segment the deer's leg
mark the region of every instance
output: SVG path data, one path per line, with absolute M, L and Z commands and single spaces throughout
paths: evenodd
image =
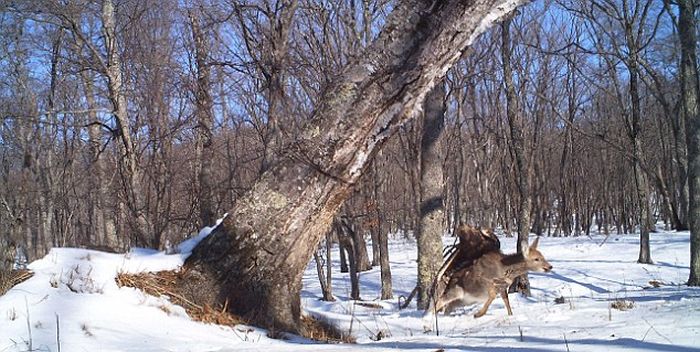
M 488 298 L 481 310 L 474 315 L 474 318 L 478 318 L 483 316 L 486 312 L 496 296 L 496 294 L 495 290 L 491 289 L 490 288 Z
M 509 297 L 507 291 L 507 289 L 503 289 L 505 290 L 501 290 L 501 296 L 504 302 L 508 312 L 508 315 L 513 315 L 509 301 Z
M 456 309 L 464 305 L 461 299 L 460 299 L 452 301 L 450 304 L 449 304 L 445 306 L 444 310 L 444 314 L 447 315 L 448 315 Z
M 453 302 L 462 298 L 463 294 L 463 290 L 459 287 L 454 287 L 449 289 L 439 298 L 435 304 L 435 312 L 438 312 L 442 310 Z
M 423 317 L 423 323 L 424 331 L 431 331 L 433 326 L 432 325 L 432 321 L 434 318 L 436 313 L 442 310 L 446 306 L 457 299 L 461 299 L 463 293 L 461 288 L 455 287 L 456 288 L 449 289 L 439 298 L 435 302 L 432 298 L 430 301 L 430 304 Z

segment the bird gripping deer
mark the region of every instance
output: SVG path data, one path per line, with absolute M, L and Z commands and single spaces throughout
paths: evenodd
M 472 265 L 459 269 L 451 275 L 444 291 L 432 300 L 424 316 L 424 323 L 426 323 L 426 330 L 430 330 L 430 324 L 434 313 L 444 310 L 446 314 L 459 307 L 477 303 L 484 303 L 483 307 L 473 316 L 477 318 L 483 316 L 497 295 L 500 294 L 503 299 L 509 315 L 512 315 L 507 289 L 513 282 L 516 277 L 523 275 L 530 271 L 535 272 L 548 272 L 552 270 L 552 266 L 537 248 L 539 240 L 539 236 L 523 253 L 505 255 L 498 249 L 493 249 L 485 253 L 476 259 Z

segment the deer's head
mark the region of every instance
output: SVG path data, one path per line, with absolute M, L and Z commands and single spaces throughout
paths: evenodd
M 553 266 L 546 260 L 544 256 L 537 248 L 539 240 L 538 236 L 529 247 L 527 252 L 525 256 L 528 270 L 535 272 L 548 272 L 552 270 Z

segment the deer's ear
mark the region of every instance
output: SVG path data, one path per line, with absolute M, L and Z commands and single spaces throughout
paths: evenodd
M 537 248 L 539 241 L 540 238 L 541 237 L 537 236 L 534 241 L 533 241 L 531 245 L 530 243 L 529 249 L 537 249 Z

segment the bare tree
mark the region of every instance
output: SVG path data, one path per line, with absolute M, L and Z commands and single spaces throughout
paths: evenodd
M 648 181 L 649 168 L 644 167 L 645 162 L 642 138 L 642 123 L 640 87 L 641 61 L 640 57 L 655 35 L 663 9 L 655 6 L 652 0 L 624 1 L 619 4 L 603 1 L 593 1 L 573 10 L 583 16 L 594 33 L 591 34 L 597 51 L 605 61 L 607 70 L 611 73 L 612 93 L 623 112 L 625 132 L 630 144 L 631 152 L 630 158 L 632 162 L 640 232 L 640 242 L 639 263 L 651 263 L 649 240 L 649 232 L 653 226 L 649 201 L 650 191 Z M 618 60 L 623 64 L 628 74 L 628 95 L 619 79 L 617 64 Z
M 267 104 L 265 129 L 260 133 L 263 145 L 263 158 L 261 164 L 261 173 L 270 168 L 275 159 L 281 151 L 284 134 L 281 128 L 284 124 L 285 116 L 290 112 L 286 90 L 286 83 L 289 57 L 288 42 L 298 4 L 297 0 L 263 0 L 258 4 L 234 4 L 234 10 L 245 46 L 247 52 L 264 82 L 263 89 Z
M 501 26 L 502 42 L 501 53 L 503 68 L 503 78 L 506 94 L 506 114 L 509 130 L 510 148 L 515 160 L 517 178 L 517 189 L 519 195 L 517 225 L 517 253 L 526 253 L 528 248 L 530 230 L 532 201 L 530 188 L 533 171 L 531 153 L 527 149 L 532 146 L 527 146 L 523 119 L 518 107 L 518 103 L 514 85 L 511 58 L 512 51 L 511 47 L 510 30 L 511 19 L 506 19 Z M 530 295 L 529 282 L 526 274 L 514 280 L 512 287 L 526 295 Z
M 140 192 L 141 171 L 139 166 L 136 146 L 132 140 L 128 115 L 126 94 L 123 80 L 122 69 L 118 44 L 115 9 L 112 0 L 105 0 L 102 4 L 102 28 L 105 42 L 106 58 L 99 55 L 99 51 L 93 48 L 93 57 L 100 62 L 108 82 L 109 98 L 113 107 L 113 112 L 120 140 L 121 167 L 120 171 L 124 180 L 124 188 L 127 207 L 136 221 L 130 224 L 130 230 L 137 234 L 139 238 L 145 239 L 149 229 L 144 210 L 143 196 Z M 72 23 L 75 35 L 80 35 L 78 24 Z M 159 247 L 161 243 L 151 242 L 155 247 Z
M 680 77 L 681 87 L 681 112 L 685 119 L 688 154 L 688 179 L 690 195 L 689 214 L 691 237 L 690 260 L 691 258 L 688 286 L 700 286 L 700 109 L 698 105 L 700 101 L 700 83 L 698 78 L 697 43 L 697 19 L 695 12 L 698 4 L 693 0 L 677 0 L 678 10 L 678 33 L 681 45 Z
M 193 40 L 196 68 L 195 109 L 195 114 L 197 123 L 196 130 L 197 137 L 196 141 L 199 189 L 198 195 L 201 226 L 207 226 L 214 223 L 216 219 L 215 207 L 213 203 L 213 172 L 212 168 L 213 156 L 213 127 L 214 123 L 213 108 L 213 103 L 211 95 L 212 85 L 211 86 L 210 46 L 206 29 L 202 27 L 200 17 L 202 13 L 201 9 L 189 9 L 188 12 Z
M 438 4 L 419 1 L 403 1 L 396 4 L 383 31 L 368 49 L 343 70 L 340 76 L 326 92 L 311 121 L 283 159 L 261 177 L 251 191 L 238 202 L 221 225 L 195 249 L 187 261 L 183 285 L 190 285 L 193 295 L 202 303 L 228 302 L 231 309 L 262 325 L 292 331 L 296 330 L 300 312 L 299 297 L 301 275 L 321 237 L 328 229 L 333 217 L 349 194 L 352 186 L 359 178 L 368 161 L 392 133 L 407 119 L 414 116 L 419 109 L 425 96 L 459 58 L 462 50 L 496 20 L 513 9 L 519 1 L 477 1 L 468 4 L 460 1 L 449 1 Z

